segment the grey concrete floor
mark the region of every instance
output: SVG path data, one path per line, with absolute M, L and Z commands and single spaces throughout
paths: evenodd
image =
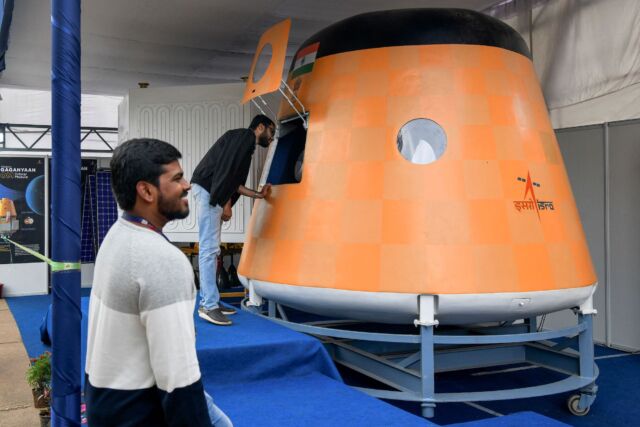
M 34 407 L 32 393 L 25 379 L 25 372 L 29 364 L 29 359 L 23 344 L 15 321 L 4 299 L 0 299 L 0 427 L 40 427 L 38 412 Z

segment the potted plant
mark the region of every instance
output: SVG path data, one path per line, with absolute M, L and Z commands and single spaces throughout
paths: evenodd
M 31 363 L 26 373 L 26 380 L 32 389 L 34 401 L 34 406 L 37 408 L 48 408 L 50 399 L 51 365 L 51 352 L 45 352 L 37 358 L 31 359 Z

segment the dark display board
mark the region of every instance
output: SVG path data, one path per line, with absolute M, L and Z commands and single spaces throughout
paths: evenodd
M 94 231 L 95 227 L 93 218 L 96 214 L 91 211 L 93 204 L 87 201 L 91 198 L 92 194 L 89 183 L 91 179 L 95 180 L 95 176 L 98 168 L 98 159 L 83 158 L 81 161 L 81 226 L 81 262 L 93 262 L 95 259 L 95 254 L 97 250 L 97 241 L 94 242 Z M 49 237 L 49 247 L 51 248 L 52 243 L 51 241 L 52 235 L 50 232 Z M 51 174 L 51 159 L 49 159 L 49 174 Z M 49 191 L 49 199 L 51 202 L 51 191 Z
M 7 236 L 12 240 L 44 255 L 45 227 L 45 160 L 41 158 L 0 158 L 0 205 L 2 209 L 0 221 L 0 233 Z M 39 262 L 38 259 L 18 248 L 5 242 L 0 242 L 0 264 L 10 264 Z

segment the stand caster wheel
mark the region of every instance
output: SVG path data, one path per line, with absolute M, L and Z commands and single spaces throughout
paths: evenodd
M 588 414 L 590 409 L 590 405 L 584 409 L 579 409 L 579 404 L 581 396 L 578 393 L 569 397 L 567 401 L 567 405 L 569 410 L 573 415 L 578 416 L 584 416 Z

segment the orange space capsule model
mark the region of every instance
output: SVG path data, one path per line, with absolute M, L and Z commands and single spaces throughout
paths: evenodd
M 517 32 L 498 20 L 472 11 L 453 9 L 412 9 L 368 13 L 344 20 L 322 30 L 303 43 L 295 55 L 285 82 L 281 80 L 290 22 L 286 20 L 267 31 L 260 41 L 245 93 L 244 102 L 277 89 L 286 95 L 277 114 L 279 138 L 271 147 L 262 181 L 274 184 L 270 196 L 255 203 L 239 269 L 254 299 L 264 298 L 317 314 L 393 323 L 410 323 L 418 316 L 420 295 L 433 296 L 435 317 L 442 325 L 517 319 L 591 303 L 597 280 L 562 158 L 526 44 Z M 260 79 L 257 68 L 262 52 L 270 50 L 272 59 Z

